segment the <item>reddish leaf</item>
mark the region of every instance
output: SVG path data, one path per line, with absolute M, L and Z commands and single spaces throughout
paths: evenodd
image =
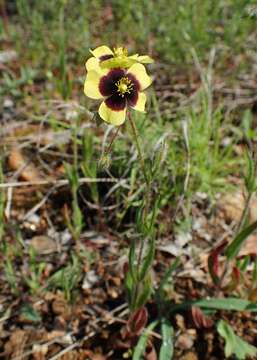
M 220 270 L 219 257 L 220 255 L 227 245 L 227 241 L 224 241 L 217 247 L 213 250 L 211 252 L 208 258 L 208 266 L 209 272 L 214 284 L 216 285 L 220 285 L 222 275 L 220 274 Z
M 125 262 L 123 266 L 123 271 L 125 275 L 126 275 L 129 270 L 129 266 L 128 262 Z
M 231 280 L 230 281 L 223 290 L 230 292 L 235 291 L 238 286 L 240 283 L 241 278 L 241 274 L 240 270 L 236 267 L 233 267 L 231 276 Z
M 207 317 L 206 317 L 200 308 L 196 306 L 192 306 L 191 310 L 191 314 L 193 322 L 196 328 L 210 328 L 213 324 L 213 320 Z
M 139 335 L 142 331 L 146 325 L 148 320 L 148 313 L 146 308 L 145 307 L 141 307 L 141 308 L 134 312 L 130 317 L 127 324 L 128 331 L 134 335 Z
M 237 285 L 240 281 L 241 275 L 240 271 L 237 267 L 233 267 L 233 271 L 232 275 L 233 279 L 237 282 Z

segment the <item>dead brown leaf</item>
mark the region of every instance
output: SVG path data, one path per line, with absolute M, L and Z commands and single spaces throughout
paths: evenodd
M 21 356 L 24 352 L 26 344 L 29 338 L 29 332 L 22 330 L 18 329 L 13 332 L 10 337 L 9 341 L 6 343 L 5 348 L 5 353 L 7 356 L 7 358 L 13 358 Z
M 200 308 L 196 306 L 192 306 L 191 309 L 191 314 L 193 322 L 197 329 L 198 328 L 208 328 L 212 326 L 213 325 L 213 321 L 203 313 L 203 312 Z
M 10 154 L 9 157 L 8 162 L 10 169 L 11 169 L 18 172 L 19 174 L 19 178 L 25 181 L 37 181 L 42 180 L 42 178 L 39 172 L 35 166 L 31 163 L 29 161 L 22 153 L 21 151 L 17 149 L 13 149 Z
M 239 222 L 243 213 L 246 201 L 244 193 L 242 189 L 241 189 L 237 191 L 237 192 L 224 195 L 219 201 L 218 206 L 220 210 L 224 212 L 225 218 L 229 221 L 234 221 Z M 250 202 L 249 211 L 250 221 L 253 222 L 257 220 L 257 198 L 255 195 Z
M 52 310 L 54 313 L 54 314 L 62 316 L 65 320 L 69 318 L 70 317 L 71 309 L 63 295 L 64 294 L 59 293 L 57 294 L 56 295 L 54 300 L 52 303 Z
M 257 234 L 252 234 L 254 235 L 249 236 L 239 254 L 240 258 L 241 256 L 252 255 L 257 255 Z

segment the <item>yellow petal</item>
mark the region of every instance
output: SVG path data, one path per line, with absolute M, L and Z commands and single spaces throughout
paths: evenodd
M 94 70 L 95 70 L 99 72 L 99 60 L 97 58 L 93 57 L 89 58 L 86 62 L 85 67 L 86 65 L 86 69 L 87 71 Z
M 154 62 L 154 60 L 150 57 L 148 55 L 144 55 L 140 56 L 138 54 L 134 54 L 134 55 L 129 56 L 129 60 L 130 59 L 134 60 L 140 63 L 144 63 L 149 64 Z
M 88 71 L 84 85 L 84 92 L 87 97 L 94 99 L 99 99 L 103 98 L 99 90 L 99 86 L 100 80 L 102 76 L 100 73 L 94 70 Z
M 108 123 L 113 124 L 111 125 L 119 126 L 124 123 L 126 116 L 126 106 L 123 110 L 119 111 L 114 111 L 107 107 L 104 101 L 103 101 L 100 106 L 98 112 L 101 118 Z
M 129 58 L 137 60 L 139 56 L 138 54 L 132 54 L 134 55 L 130 55 Z
M 147 55 L 141 55 L 143 56 L 138 56 L 137 60 L 141 63 L 143 63 L 150 64 L 154 62 L 154 60 L 150 57 Z
M 143 90 L 152 84 L 152 80 L 148 75 L 146 72 L 145 68 L 142 64 L 138 63 L 137 63 L 135 64 L 134 64 L 129 68 L 127 73 L 130 74 L 131 74 L 136 78 L 140 85 L 140 90 Z
M 136 103 L 132 108 L 137 111 L 144 112 L 145 110 L 145 106 L 147 97 L 146 96 L 143 92 L 139 92 L 138 95 L 138 99 Z
M 93 55 L 94 57 L 99 58 L 102 56 L 107 55 L 113 55 L 113 53 L 111 49 L 109 47 L 105 46 L 101 46 L 99 47 L 98 47 L 94 50 L 90 50 L 90 51 Z

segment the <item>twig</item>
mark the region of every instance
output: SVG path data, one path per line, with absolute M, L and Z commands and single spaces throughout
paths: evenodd
M 34 213 L 35 213 L 46 203 L 48 199 L 55 190 L 56 190 L 57 186 L 55 186 L 49 190 L 46 195 L 42 198 L 40 202 L 38 203 L 24 215 L 23 220 L 24 221 L 31 217 Z M 9 187 L 8 190 L 10 189 Z
M 80 341 L 77 341 L 77 342 L 70 345 L 55 355 L 48 360 L 55 360 L 59 358 L 66 353 L 79 346 L 80 345 Z
M 0 184 L 0 189 L 19 187 L 35 186 L 46 185 L 53 185 L 62 186 L 67 185 L 69 184 L 69 180 L 65 179 L 56 180 L 50 179 L 48 180 L 24 181 L 19 182 L 1 183 Z M 84 177 L 86 178 L 81 178 L 78 180 L 80 184 L 87 183 L 118 183 L 122 186 L 127 181 L 126 179 L 106 178 L 88 178 Z
M 190 162 L 191 158 L 189 141 L 188 134 L 188 125 L 186 120 L 185 119 L 182 123 L 183 133 L 185 146 L 186 150 L 186 156 L 187 160 L 186 168 L 187 166 L 186 174 L 184 182 L 183 192 L 180 197 L 171 220 L 171 224 L 173 224 L 175 220 L 179 209 L 183 203 L 188 186 L 189 182 L 191 165 Z
M 12 200 L 13 190 L 12 188 L 8 188 L 7 191 L 7 200 L 6 204 L 5 213 L 6 219 L 9 219 L 10 217 L 11 212 L 11 208 Z

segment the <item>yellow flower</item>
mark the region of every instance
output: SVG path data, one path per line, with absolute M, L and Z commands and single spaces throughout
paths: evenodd
M 98 65 L 93 68 L 90 68 L 87 74 L 84 86 L 85 95 L 93 99 L 103 99 L 98 111 L 101 118 L 108 123 L 118 126 L 124 123 L 126 116 L 127 107 L 130 107 L 137 111 L 144 112 L 146 100 L 146 96 L 143 90 L 150 86 L 152 81 L 148 75 L 143 65 L 139 63 L 135 63 L 127 69 L 119 67 L 110 69 L 106 68 L 102 68 Z
M 113 48 L 113 52 L 108 46 L 100 46 L 94 50 L 90 50 L 90 51 L 94 57 L 89 58 L 86 63 L 86 67 L 87 71 L 98 68 L 98 67 L 110 69 L 113 68 L 128 68 L 136 63 L 142 63 L 146 64 L 153 63 L 153 59 L 146 55 L 140 56 L 136 54 L 129 56 L 126 48 L 122 47 Z

